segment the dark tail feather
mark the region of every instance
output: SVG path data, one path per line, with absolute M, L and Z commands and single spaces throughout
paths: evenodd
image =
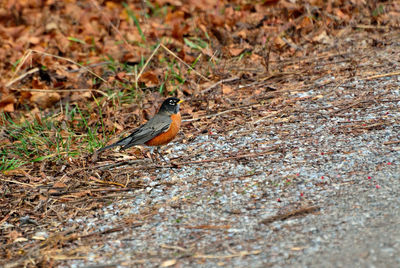
M 104 147 L 96 151 L 97 155 L 98 154 L 106 150 L 120 145 L 117 143 L 119 142 L 112 144 Z
M 116 143 L 106 146 L 94 152 L 91 159 L 94 162 L 96 162 L 99 154 L 106 150 L 120 145 L 119 142 L 116 142 Z
M 108 149 L 119 146 L 123 146 L 127 145 L 129 143 L 130 137 L 130 136 L 127 137 L 122 139 L 110 145 L 104 147 L 100 149 L 96 152 L 98 154 Z M 122 148 L 126 149 L 124 147 Z

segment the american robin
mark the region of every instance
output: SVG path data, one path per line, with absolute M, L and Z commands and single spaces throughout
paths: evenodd
M 100 153 L 107 149 L 119 146 L 124 150 L 136 145 L 159 146 L 164 145 L 173 140 L 178 133 L 181 125 L 181 116 L 179 110 L 179 104 L 184 101 L 178 98 L 172 97 L 164 100 L 157 114 L 146 123 L 135 130 L 128 136 L 112 144 L 99 149 L 96 154 Z

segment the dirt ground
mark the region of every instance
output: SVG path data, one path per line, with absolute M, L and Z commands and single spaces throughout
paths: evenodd
M 278 71 L 249 77 L 243 73 L 211 81 L 192 94 L 182 96 L 183 125 L 179 136 L 162 150 L 167 162 L 153 163 L 146 156 L 147 148 L 107 152 L 94 162 L 90 154 L 70 160 L 70 164 L 52 164 L 50 172 L 54 177 L 36 187 L 23 184 L 21 175 L 3 180 L 3 187 L 21 192 L 6 191 L 7 197 L 23 193 L 24 199 L 10 198 L 14 207 L 24 202 L 24 210 L 8 209 L 0 221 L 5 243 L 0 250 L 6 261 L 0 261 L 4 267 L 220 267 L 400 267 L 400 59 L 400 32 L 398 28 L 372 27 L 343 29 L 337 36 L 319 34 L 319 43 L 308 42 L 295 49 L 313 51 L 306 56 L 283 57 L 271 60 L 268 67 Z M 33 181 L 50 175 L 23 175 Z M 121 113 L 128 114 L 134 106 L 125 106 Z M 247 61 L 243 69 L 252 67 Z

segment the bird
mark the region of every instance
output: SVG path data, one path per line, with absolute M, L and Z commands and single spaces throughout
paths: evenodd
M 181 124 L 181 116 L 179 111 L 180 105 L 183 101 L 175 97 L 171 97 L 164 100 L 158 112 L 147 122 L 136 129 L 128 136 L 112 144 L 99 149 L 96 153 L 96 155 L 108 149 L 119 146 L 124 150 L 136 145 L 156 146 L 157 151 L 158 153 L 158 147 L 166 144 L 173 140 L 179 132 Z

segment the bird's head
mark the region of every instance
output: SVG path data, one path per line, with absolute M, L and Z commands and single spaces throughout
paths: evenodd
M 170 97 L 172 98 L 167 98 L 162 104 L 160 108 L 159 113 L 175 114 L 179 112 L 179 107 L 181 102 L 182 104 L 183 100 L 178 99 L 180 98 Z

